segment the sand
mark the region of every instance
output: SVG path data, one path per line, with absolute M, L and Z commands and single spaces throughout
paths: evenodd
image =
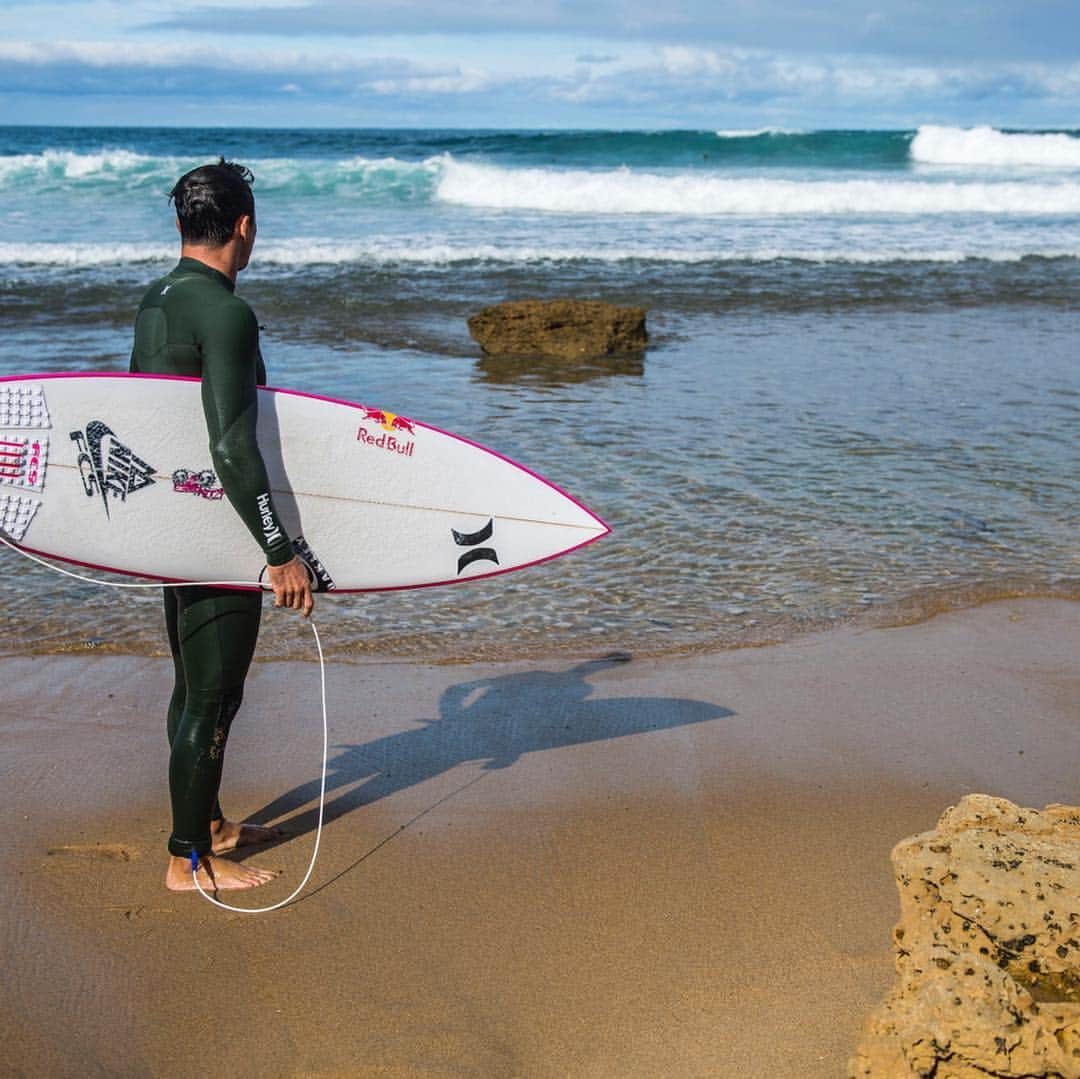
M 1076 801 L 1080 734 L 1080 605 L 1059 600 L 1004 601 L 907 628 L 833 631 L 776 646 L 677 658 L 444 666 L 381 662 L 330 668 L 331 762 L 324 846 L 306 895 L 281 913 L 237 916 L 161 887 L 168 825 L 163 714 L 171 675 L 167 660 L 87 655 L 0 659 L 0 822 L 4 848 L 0 1073 L 33 1076 L 606 1076 L 840 1077 L 866 1017 L 893 981 L 890 932 L 899 910 L 887 855 L 897 839 L 927 828 L 964 793 L 983 790 L 1028 805 Z M 222 801 L 230 814 L 290 826 L 290 840 L 247 857 L 285 870 L 280 882 L 230 899 L 254 906 L 286 896 L 300 879 L 312 848 L 319 740 L 316 666 L 257 664 L 230 743 Z

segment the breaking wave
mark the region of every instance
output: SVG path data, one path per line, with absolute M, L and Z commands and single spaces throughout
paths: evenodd
M 38 184 L 42 182 L 128 181 L 161 172 L 163 168 L 172 169 L 175 165 L 166 159 L 118 149 L 85 153 L 52 149 L 33 154 L 17 154 L 0 157 L 0 186 L 15 186 L 29 183 Z
M 342 196 L 383 197 L 407 201 L 431 199 L 434 181 L 440 169 L 440 157 L 417 162 L 404 161 L 393 157 L 373 158 L 358 156 L 341 159 L 283 158 L 250 159 L 246 162 L 256 175 L 256 192 L 303 196 L 325 194 Z M 42 185 L 92 190 L 101 187 L 154 185 L 166 193 L 182 173 L 202 162 L 180 157 L 144 155 L 121 149 L 105 149 L 94 153 L 47 149 L 39 153 L 0 156 L 0 189 L 40 189 Z
M 985 166 L 1037 166 L 1053 168 L 1080 169 L 1080 138 L 1064 133 L 1007 133 L 985 126 L 968 129 L 928 125 L 919 128 L 909 150 L 914 161 L 931 164 Z

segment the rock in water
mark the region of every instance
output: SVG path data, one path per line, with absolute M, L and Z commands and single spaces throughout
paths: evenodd
M 898 982 L 869 1020 L 848 1072 L 859 1079 L 1030 1077 L 1034 1079 L 1080 1079 L 1080 808 L 1052 805 L 1039 812 L 984 795 L 970 795 L 944 813 L 936 830 L 903 840 L 891 854 L 901 901 L 901 919 L 894 931 Z
M 537 300 L 508 301 L 484 309 L 467 320 L 470 333 L 486 353 L 501 355 L 539 355 L 565 359 L 594 357 L 642 350 L 647 342 L 644 308 L 619 306 L 602 301 L 570 300 Z

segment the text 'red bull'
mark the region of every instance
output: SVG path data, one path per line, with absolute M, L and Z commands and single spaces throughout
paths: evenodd
M 356 440 L 368 445 L 405 456 L 413 456 L 415 442 L 396 436 L 406 434 L 416 435 L 413 421 L 399 415 L 362 405 L 364 412 L 363 420 L 377 423 L 384 433 L 377 435 L 371 433 L 362 424 L 357 430 Z

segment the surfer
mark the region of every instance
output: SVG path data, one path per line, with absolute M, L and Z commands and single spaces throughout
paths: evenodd
M 271 496 L 266 467 L 256 441 L 257 387 L 266 381 L 254 312 L 235 292 L 236 275 L 248 265 L 257 232 L 251 171 L 224 159 L 198 168 L 181 177 L 170 193 L 181 239 L 181 257 L 175 268 L 146 291 L 137 313 L 130 372 L 200 377 L 211 460 L 224 493 L 264 553 L 275 604 L 310 616 L 313 600 L 306 568 L 294 551 Z M 164 589 L 165 620 L 176 680 L 168 710 L 169 780 L 173 819 L 165 886 L 173 890 L 193 890 L 192 854 L 199 855 L 199 882 L 208 890 L 257 887 L 277 875 L 216 856 L 236 848 L 277 838 L 281 830 L 230 821 L 223 815 L 218 798 L 226 739 L 241 702 L 245 679 L 255 649 L 261 614 L 261 592 L 198 586 Z

